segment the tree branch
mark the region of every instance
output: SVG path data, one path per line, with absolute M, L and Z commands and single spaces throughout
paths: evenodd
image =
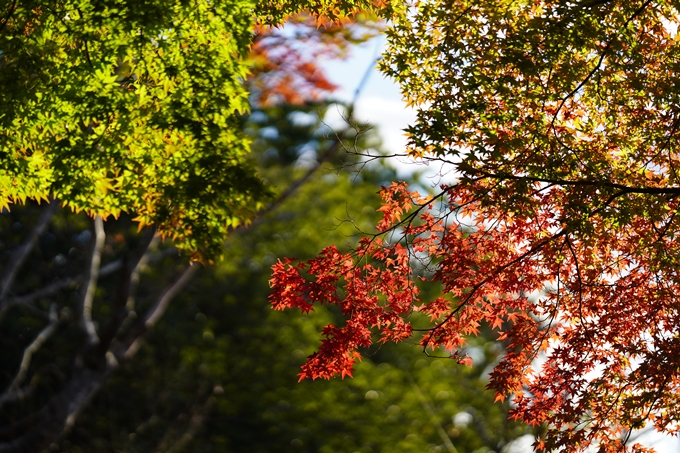
M 163 294 L 152 308 L 147 313 L 144 318 L 144 325 L 147 330 L 153 328 L 155 325 L 165 312 L 170 302 L 184 287 L 189 281 L 198 269 L 199 265 L 195 263 L 190 263 L 184 270 L 176 282 L 171 285 Z
M 7 299 L 4 304 L 0 306 L 0 316 L 7 310 L 12 307 L 18 305 L 24 305 L 30 308 L 30 304 L 36 300 L 52 295 L 60 290 L 76 284 L 84 278 L 83 274 L 78 276 L 60 279 L 44 288 L 25 295 Z M 108 276 L 120 270 L 123 266 L 123 259 L 118 259 L 107 264 L 99 269 L 99 277 Z M 166 257 L 177 253 L 177 249 L 173 247 L 164 250 L 158 253 L 148 255 L 148 262 L 154 262 Z
M 171 430 L 168 430 L 156 449 L 156 453 L 180 453 L 192 441 L 203 425 L 206 417 L 216 402 L 216 398 L 211 395 L 202 406 L 195 405 L 192 409 L 188 427 L 182 436 L 171 444 Z
M 124 321 L 128 318 L 129 310 L 132 310 L 134 305 L 134 294 L 138 285 L 140 268 L 149 261 L 149 255 L 148 250 L 160 239 L 155 234 L 155 227 L 148 230 L 146 237 L 142 241 L 131 260 L 124 260 L 122 275 L 117 294 L 109 321 L 101 333 L 99 346 L 92 351 L 96 359 L 104 355 L 107 351 L 111 343 L 114 339 L 124 327 Z
M 500 274 L 510 267 L 539 252 L 545 246 L 549 243 L 567 234 L 568 230 L 564 228 L 552 236 L 541 241 L 519 256 L 493 270 L 488 276 L 473 286 L 471 290 L 455 309 L 454 309 L 441 321 L 434 326 L 424 330 L 430 332 L 423 345 L 423 351 L 427 356 L 431 356 L 427 351 L 428 346 L 434 337 L 436 331 L 447 323 L 471 301 L 478 291 L 482 287 L 493 278 Z
M 141 345 L 141 340 L 143 335 L 154 327 L 166 311 L 171 301 L 187 284 L 199 268 L 199 265 L 195 263 L 190 263 L 183 271 L 178 279 L 166 289 L 158 300 L 147 312 L 143 319 L 141 324 L 136 331 L 128 340 L 129 345 L 122 355 L 122 359 L 127 360 L 131 359 L 136 353 Z
M 110 362 L 105 366 L 96 370 L 81 367 L 63 389 L 49 401 L 47 405 L 40 410 L 19 421 L 0 429 L 0 453 L 23 453 L 35 451 L 42 451 L 57 439 L 67 434 L 73 426 L 77 418 L 93 397 L 98 392 L 117 366 L 116 362 Z M 3 439 L 12 439 L 7 442 Z
M 325 162 L 329 161 L 337 152 L 340 148 L 344 148 L 342 142 L 347 136 L 351 128 L 357 131 L 357 128 L 351 126 L 338 133 L 335 133 L 336 141 L 325 151 L 321 155 L 313 166 L 300 178 L 292 183 L 279 197 L 258 213 L 257 219 L 248 227 L 241 228 L 236 230 L 253 228 L 260 224 L 265 215 L 274 210 L 289 198 L 317 172 Z M 355 106 L 368 80 L 370 73 L 374 70 L 377 58 L 374 58 L 365 70 L 361 80 L 355 89 L 352 101 L 348 108 L 348 113 L 347 122 L 351 123 Z
M 48 324 L 37 336 L 25 350 L 17 374 L 7 390 L 4 394 L 0 395 L 0 401 L 4 401 L 5 399 L 9 399 L 8 395 L 18 392 L 20 386 L 26 377 L 33 356 L 54 333 L 58 326 L 59 322 L 56 304 L 51 304 L 49 316 L 50 320 Z
M 525 176 L 519 176 L 511 174 L 499 173 L 495 174 L 479 170 L 474 172 L 482 176 L 473 180 L 484 179 L 511 180 L 520 180 L 534 182 L 542 182 L 562 186 L 588 186 L 610 188 L 614 188 L 621 191 L 619 195 L 630 193 L 646 194 L 669 195 L 680 195 L 680 187 L 634 187 L 606 181 L 590 180 L 567 180 L 548 178 Z
M 99 275 L 101 260 L 101 253 L 104 245 L 105 237 L 105 233 L 102 219 L 99 215 L 94 218 L 94 230 L 95 234 L 89 266 L 85 281 L 85 285 L 82 291 L 81 312 L 81 325 L 88 337 L 88 344 L 93 345 L 98 344 L 99 340 L 94 323 L 92 319 L 92 305 Z
M 33 383 L 28 385 L 15 391 L 11 392 L 9 390 L 0 395 L 0 411 L 6 404 L 26 399 L 33 395 L 36 387 Z
M 555 137 L 562 147 L 570 149 L 560 138 L 555 126 L 555 123 L 560 112 L 568 100 L 577 94 L 579 90 L 585 86 L 589 81 L 599 70 L 602 65 L 614 39 L 610 39 L 605 45 L 596 65 L 580 83 L 567 95 L 563 98 L 552 118 L 550 127 L 552 130 Z M 646 0 L 626 21 L 621 28 L 625 28 L 652 3 L 652 0 Z M 596 4 L 602 2 L 595 2 Z
M 341 143 L 348 130 L 345 130 L 338 135 L 336 141 L 318 158 L 316 163 L 301 177 L 292 183 L 279 197 L 258 213 L 258 218 L 251 224 L 253 228 L 261 223 L 263 217 L 280 206 L 284 202 L 289 198 L 317 172 L 325 162 L 329 161 L 333 156 L 341 147 Z
M 2 32 L 6 26 L 14 12 L 16 8 L 16 0 L 14 0 L 11 5 L 8 13 L 6 17 L 5 17 L 0 25 L 0 32 Z
M 0 307 L 0 311 L 6 303 L 5 298 L 9 292 L 13 284 L 17 274 L 37 242 L 38 238 L 44 233 L 51 219 L 58 209 L 59 203 L 53 199 L 47 207 L 41 214 L 36 224 L 19 248 L 17 248 L 6 267 L 0 279 Z

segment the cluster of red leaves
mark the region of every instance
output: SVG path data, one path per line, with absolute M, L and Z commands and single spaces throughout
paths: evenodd
M 306 263 L 280 262 L 274 266 L 271 301 L 276 309 L 296 307 L 306 312 L 312 310 L 315 303 L 338 305 L 347 319 L 347 323 L 341 330 L 330 326 L 324 333 L 325 339 L 320 349 L 304 367 L 300 377 L 328 378 L 335 374 L 350 374 L 352 361 L 338 361 L 337 357 L 356 357 L 357 348 L 371 345 L 374 331 L 379 332 L 379 342 L 401 341 L 411 336 L 413 329 L 408 321 L 414 311 L 424 312 L 436 324 L 422 339 L 423 346 L 430 348 L 442 347 L 467 364 L 470 358 L 458 355 L 468 335 L 478 334 L 481 321 L 499 329 L 511 322 L 514 330 L 505 334 L 525 338 L 536 329 L 536 324 L 528 314 L 532 309 L 525 296 L 507 296 L 507 294 L 519 294 L 541 282 L 545 275 L 536 270 L 529 256 L 500 272 L 508 258 L 519 257 L 532 247 L 514 248 L 508 240 L 508 234 L 518 234 L 520 241 L 526 240 L 529 230 L 508 222 L 508 228 L 493 228 L 466 234 L 459 224 L 433 214 L 434 200 L 409 193 L 405 185 L 396 183 L 381 191 L 384 203 L 380 210 L 384 216 L 376 228 L 384 234 L 363 239 L 355 253 L 343 254 L 332 246 L 324 250 L 319 257 Z M 415 260 L 422 256 L 438 261 L 437 269 L 432 278 L 445 284 L 445 296 L 426 302 L 420 300 L 414 272 Z M 518 377 L 506 380 L 506 391 L 514 391 L 524 383 L 520 377 L 531 360 L 531 353 L 520 353 L 513 361 L 511 368 Z M 451 191 L 445 190 L 438 198 L 449 197 L 448 204 L 458 203 Z M 479 275 L 490 275 L 480 282 Z
M 566 191 L 562 187 L 536 183 L 532 196 L 507 211 L 489 208 L 478 195 L 488 189 L 483 179 L 447 188 L 434 197 L 424 198 L 409 192 L 403 183 L 382 189 L 382 218 L 375 236 L 363 239 L 354 253 L 343 254 L 331 246 L 309 263 L 278 262 L 273 268 L 271 301 L 276 309 L 297 307 L 308 313 L 315 304 L 336 304 L 347 319 L 343 327 L 327 326 L 321 346 L 303 367 L 300 378 L 329 378 L 336 374 L 351 375 L 353 363 L 360 358 L 358 350 L 375 342 L 401 341 L 421 330 L 420 344 L 427 350 L 442 348 L 462 363 L 471 363 L 463 351 L 469 337 L 478 334 L 482 323 L 496 330 L 507 351 L 492 373 L 489 386 L 500 400 L 515 394 L 513 417 L 533 425 L 545 423 L 550 429 L 547 436 L 538 443 L 539 449 L 577 452 L 598 444 L 601 452 L 648 451 L 639 445 L 623 448 L 631 432 L 652 420 L 657 429 L 672 433 L 678 430 L 680 342 L 674 331 L 680 310 L 675 291 L 676 271 L 653 265 L 649 251 L 678 247 L 674 238 L 660 238 L 657 227 L 640 218 L 624 232 L 606 229 L 606 219 L 590 218 L 597 235 L 564 224 L 558 207 L 564 204 Z M 443 287 L 442 297 L 429 301 L 420 299 L 416 283 L 418 278 L 439 281 Z M 411 326 L 413 312 L 424 312 L 432 322 L 429 326 Z
M 275 309 L 298 308 L 305 312 L 311 311 L 314 304 L 332 304 L 338 306 L 348 319 L 344 327 L 328 326 L 323 331 L 324 338 L 318 352 L 311 356 L 302 369 L 299 378 L 321 378 L 328 379 L 335 375 L 352 376 L 353 364 L 360 358 L 357 349 L 369 347 L 373 342 L 373 327 L 381 333 L 381 342 L 402 340 L 411 336 L 411 329 L 404 318 L 412 308 L 412 302 L 419 290 L 410 284 L 408 272 L 404 272 L 408 262 L 408 254 L 406 249 L 398 245 L 388 250 L 381 247 L 381 238 L 363 239 L 360 252 L 367 259 L 375 252 L 387 265 L 383 268 L 369 264 L 357 267 L 353 255 L 340 253 L 333 245 L 325 249 L 318 257 L 306 263 L 278 262 L 273 268 L 271 300 Z M 381 256 L 383 249 L 387 254 Z M 387 296 L 381 301 L 381 295 Z

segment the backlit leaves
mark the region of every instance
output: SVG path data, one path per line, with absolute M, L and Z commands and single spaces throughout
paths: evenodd
M 201 251 L 208 260 L 216 255 L 226 229 L 249 219 L 265 199 L 266 191 L 246 160 L 247 142 L 238 130 L 237 114 L 248 109 L 247 94 L 241 83 L 247 72 L 243 59 L 249 43 L 251 22 L 248 1 L 148 4 L 108 1 L 58 3 L 20 2 L 0 35 L 2 96 L 0 103 L 0 133 L 3 183 L 0 187 L 0 197 L 5 205 L 29 197 L 45 197 L 50 193 L 75 210 L 84 210 L 93 215 L 116 216 L 122 211 L 135 213 L 140 224 L 154 224 L 166 236 L 185 240 L 182 245 L 194 253 Z
M 601 451 L 646 451 L 640 445 L 627 445 L 631 432 L 648 424 L 665 433 L 678 433 L 677 395 L 680 390 L 678 303 L 680 259 L 678 253 L 678 116 L 680 109 L 677 25 L 679 12 L 670 2 L 531 2 L 434 0 L 419 2 L 404 20 L 397 19 L 388 31 L 389 47 L 381 63 L 383 71 L 399 80 L 406 100 L 418 109 L 418 119 L 410 128 L 409 155 L 449 164 L 458 182 L 444 186 L 434 200 L 424 200 L 397 184 L 383 191 L 385 219 L 376 227 L 379 234 L 366 240 L 355 252 L 341 256 L 318 274 L 301 264 L 305 283 L 294 285 L 295 293 L 309 301 L 328 301 L 341 306 L 348 323 L 332 337 L 352 351 L 381 337 L 400 342 L 411 331 L 421 331 L 420 344 L 430 352 L 443 350 L 452 357 L 464 361 L 466 343 L 483 323 L 498 331 L 507 353 L 489 377 L 498 400 L 514 394 L 514 416 L 527 423 L 548 425 L 548 435 L 537 444 L 541 449 L 578 452 L 597 445 Z M 416 286 L 420 277 L 442 284 L 442 296 L 433 300 L 420 300 Z M 286 306 L 288 299 L 279 293 L 291 264 L 279 264 L 273 282 L 275 302 Z M 305 375 L 325 378 L 327 369 L 312 362 Z M 343 336 L 358 323 L 365 329 L 359 342 Z M 329 344 L 336 353 L 347 354 L 343 348 L 326 339 L 317 356 L 326 355 Z M 308 298 L 310 285 L 323 280 L 325 294 Z M 383 327 L 387 321 L 398 328 L 386 334 Z M 389 303 L 407 292 L 400 305 Z
M 241 131 L 241 117 L 249 108 L 249 93 L 244 83 L 252 67 L 267 66 L 283 79 L 296 73 L 316 90 L 326 91 L 333 88 L 309 61 L 295 67 L 284 67 L 260 49 L 264 62 L 249 59 L 255 23 L 278 25 L 286 18 L 307 8 L 318 20 L 337 20 L 357 14 L 364 7 L 375 10 L 374 5 L 285 2 L 270 6 L 248 0 L 178 1 L 68 0 L 56 3 L 39 0 L 18 0 L 1 12 L 0 33 L 0 166 L 0 208 L 31 198 L 44 199 L 52 195 L 74 210 L 105 217 L 130 212 L 141 226 L 154 224 L 163 236 L 173 238 L 196 259 L 212 261 L 219 255 L 226 232 L 250 220 L 267 201 L 271 192 L 256 174 L 248 156 L 249 142 Z M 287 83 L 265 86 L 277 96 L 283 93 Z M 269 6 L 276 7 L 276 17 L 265 16 Z

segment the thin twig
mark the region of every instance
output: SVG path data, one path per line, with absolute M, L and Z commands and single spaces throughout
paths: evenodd
M 664 187 L 639 187 L 629 186 L 604 180 L 593 180 L 589 179 L 575 180 L 568 180 L 549 178 L 516 175 L 509 173 L 491 173 L 481 170 L 476 170 L 477 177 L 471 179 L 475 181 L 483 179 L 510 180 L 536 182 L 548 183 L 557 186 L 587 186 L 591 187 L 616 189 L 620 190 L 619 194 L 639 194 L 662 195 L 680 195 L 680 187 L 676 186 Z
M 344 148 L 342 142 L 348 137 L 351 130 L 357 130 L 357 128 L 351 126 L 355 106 L 369 78 L 370 73 L 375 69 L 377 59 L 374 58 L 366 69 L 361 80 L 355 89 L 352 101 L 348 107 L 348 114 L 346 121 L 350 126 L 339 132 L 334 134 L 336 139 L 334 143 L 325 151 L 319 156 L 315 164 L 300 178 L 292 183 L 279 197 L 258 213 L 257 219 L 248 226 L 239 228 L 235 231 L 241 232 L 248 229 L 254 228 L 262 222 L 262 218 L 270 212 L 274 210 L 289 198 L 314 175 L 321 168 L 324 163 L 328 161 L 338 152 L 340 148 Z

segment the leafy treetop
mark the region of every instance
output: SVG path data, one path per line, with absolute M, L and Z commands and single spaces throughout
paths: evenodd
M 269 192 L 248 160 L 249 142 L 240 130 L 240 115 L 248 110 L 248 92 L 244 82 L 253 61 L 248 57 L 255 23 L 264 23 L 268 6 L 248 0 L 126 2 L 118 0 L 67 0 L 57 3 L 40 0 L 16 0 L 0 9 L 0 162 L 0 208 L 29 199 L 46 199 L 53 196 L 73 209 L 104 217 L 125 211 L 133 214 L 140 225 L 154 225 L 162 235 L 181 240 L 180 246 L 207 262 L 219 256 L 224 236 L 229 229 L 248 221 L 267 200 Z M 339 4 L 284 2 L 278 5 L 282 14 L 268 15 L 265 22 L 275 25 L 306 7 L 319 16 L 338 19 L 369 3 Z
M 389 47 L 382 61 L 382 70 L 399 81 L 406 99 L 419 110 L 416 123 L 409 128 L 411 157 L 447 163 L 457 178 L 431 197 L 420 197 L 399 183 L 383 189 L 383 217 L 377 231 L 350 254 L 330 247 L 310 263 L 278 263 L 274 268 L 272 299 L 276 308 L 296 306 L 307 312 L 317 303 L 339 304 L 347 319 L 345 326 L 325 328 L 322 346 L 303 368 L 302 377 L 325 377 L 349 374 L 361 348 L 375 341 L 400 341 L 421 332 L 421 345 L 467 363 L 466 339 L 485 324 L 497 330 L 507 352 L 491 375 L 490 384 L 499 399 L 515 394 L 514 417 L 532 424 L 547 424 L 549 434 L 538 442 L 539 449 L 578 452 L 597 445 L 603 452 L 648 450 L 628 443 L 632 433 L 648 424 L 671 435 L 680 431 L 678 396 L 680 392 L 680 306 L 678 195 L 680 100 L 680 40 L 676 33 L 680 14 L 672 2 L 568 1 L 504 2 L 500 1 L 427 0 L 419 3 L 407 20 L 397 20 L 388 31 Z M 419 297 L 419 278 L 441 283 L 442 295 L 434 300 Z
M 256 22 L 259 27 L 276 26 L 281 24 L 302 11 L 306 12 L 316 19 L 318 26 L 328 27 L 346 23 L 365 13 L 374 14 L 382 18 L 404 17 L 405 11 L 405 3 L 401 1 L 379 0 L 300 0 L 296 1 L 286 0 L 267 0 L 258 2 L 256 9 Z
M 193 252 L 221 240 L 219 232 L 248 218 L 264 199 L 266 191 L 246 161 L 247 142 L 237 129 L 236 113 L 247 111 L 247 94 L 241 84 L 248 71 L 243 61 L 250 39 L 250 4 L 246 1 L 137 3 L 81 0 L 61 2 L 18 2 L 7 9 L 0 37 L 1 60 L 0 81 L 4 87 L 0 102 L 0 150 L 4 154 L 0 176 L 0 201 L 4 205 L 30 198 L 46 198 L 52 194 L 74 210 L 85 210 L 92 215 L 118 216 L 121 211 L 134 211 L 140 224 L 155 224 L 162 234 L 186 239 L 184 246 Z

